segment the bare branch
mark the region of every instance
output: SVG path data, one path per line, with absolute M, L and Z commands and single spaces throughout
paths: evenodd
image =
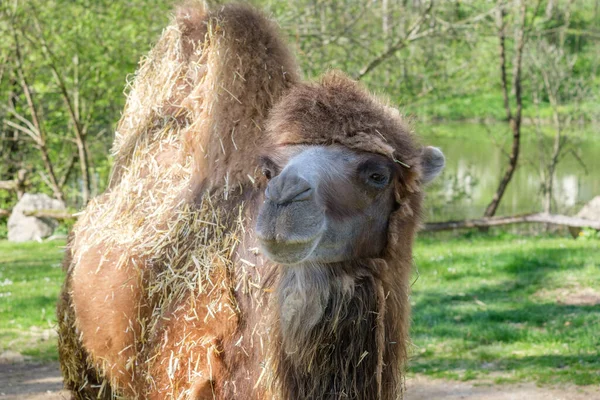
M 433 18 L 434 22 L 442 27 L 438 33 L 442 33 L 457 29 L 463 29 L 471 27 L 474 24 L 486 18 L 497 9 L 494 7 L 481 14 L 453 23 L 445 21 L 438 17 L 431 16 L 434 1 L 430 1 L 427 8 L 409 29 L 405 35 L 394 44 L 390 46 L 387 50 L 379 55 L 371 61 L 364 67 L 360 71 L 355 77 L 356 80 L 360 80 L 378 66 L 411 43 L 432 35 L 437 30 L 433 27 L 422 31 L 419 31 L 424 21 L 431 17 Z
M 433 6 L 433 1 L 430 1 L 428 7 L 409 29 L 404 37 L 400 39 L 394 44 L 390 46 L 387 50 L 378 56 L 361 69 L 359 73 L 355 77 L 356 80 L 360 80 L 383 62 L 392 56 L 411 42 L 426 36 L 433 31 L 428 29 L 427 34 L 417 34 L 422 24 L 429 16 Z
M 6 181 L 0 181 L 0 190 L 14 191 L 17 193 L 17 197 L 21 198 L 25 191 L 27 187 L 26 179 L 28 171 L 24 169 L 20 169 L 17 173 L 15 179 Z
M 17 65 L 17 72 L 23 92 L 25 96 L 29 109 L 32 119 L 32 123 L 39 135 L 43 142 L 43 136 L 44 134 L 40 122 L 38 114 L 37 109 L 33 100 L 33 97 L 29 87 L 29 84 L 24 74 L 23 69 L 22 57 L 20 44 L 16 30 L 13 30 L 13 36 L 15 44 L 15 52 L 16 56 L 15 58 Z
M 61 94 L 71 120 L 74 130 L 80 166 L 80 171 L 83 182 L 82 200 L 85 205 L 89 201 L 91 186 L 89 160 L 87 148 L 85 144 L 85 131 L 79 115 L 77 95 L 74 100 L 69 93 L 65 81 L 59 71 L 56 62 L 56 58 L 49 46 L 42 29 L 37 14 L 34 8 L 33 16 L 36 29 L 38 33 L 42 51 L 47 60 L 52 71 L 52 74 Z
M 65 185 L 70 175 L 77 160 L 77 156 L 76 155 L 72 155 L 70 159 L 69 163 L 65 169 L 63 175 L 59 181 L 59 184 L 61 188 Z
M 17 186 L 17 182 L 14 180 L 10 180 L 8 181 L 0 181 L 0 190 L 5 190 L 9 191 L 16 190 Z
M 19 82 L 25 96 L 31 118 L 31 124 L 36 130 L 27 129 L 17 124 L 13 124 L 11 121 L 6 121 L 7 124 L 31 136 L 36 141 L 36 146 L 40 151 L 43 163 L 49 176 L 48 183 L 54 194 L 57 199 L 63 200 L 64 196 L 60 187 L 58 184 L 52 163 L 46 146 L 44 133 L 30 87 L 24 72 L 22 55 L 20 41 L 15 26 L 11 25 L 13 37 L 15 45 L 15 57 Z
M 584 171 L 585 175 L 589 175 L 589 171 L 585 163 L 581 158 L 573 149 L 570 149 L 563 153 L 565 157 L 570 154 L 571 155 L 576 159 Z
M 40 139 L 39 135 L 35 132 L 34 132 L 27 128 L 13 122 L 5 119 L 4 121 L 7 125 L 12 127 L 26 134 L 32 138 L 35 142 L 37 146 L 40 146 L 44 143 L 40 141 Z
M 28 119 L 24 117 L 20 114 L 12 107 L 1 106 L 6 111 L 11 114 L 20 121 L 26 124 L 31 131 L 32 132 L 39 136 L 39 131 L 37 131 L 37 129 Z

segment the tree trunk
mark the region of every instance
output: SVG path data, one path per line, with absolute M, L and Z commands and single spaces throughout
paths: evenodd
M 88 158 L 86 148 L 82 138 L 77 137 L 76 139 L 77 143 L 79 163 L 80 167 L 80 171 L 82 180 L 82 201 L 84 206 L 88 203 L 90 196 L 90 189 L 91 185 L 90 178 Z
M 548 0 L 546 7 L 545 13 L 546 19 L 550 20 L 552 18 L 554 11 L 555 4 L 555 0 Z
M 64 200 L 64 196 L 62 190 L 58 184 L 53 165 L 46 146 L 44 130 L 41 125 L 37 111 L 29 85 L 24 73 L 20 44 L 16 31 L 13 31 L 15 43 L 15 57 L 17 64 L 17 74 L 24 94 L 26 99 L 31 116 L 33 125 L 37 131 L 37 135 L 36 146 L 40 151 L 43 163 L 49 178 L 50 185 L 55 198 L 62 201 Z
M 513 77 L 512 85 L 515 95 L 516 110 L 513 116 L 511 109 L 509 95 L 508 80 L 506 70 L 506 40 L 505 30 L 506 26 L 505 21 L 506 12 L 504 8 L 504 2 L 499 0 L 498 23 L 499 53 L 500 67 L 504 104 L 506 114 L 513 137 L 511 151 L 509 158 L 508 166 L 490 203 L 485 210 L 484 216 L 489 217 L 495 215 L 497 209 L 518 165 L 520 148 L 522 110 L 522 100 L 521 77 L 522 56 L 525 42 L 525 25 L 526 9 L 525 2 L 521 0 L 520 7 L 520 18 L 519 27 L 516 34 L 516 45 L 514 58 Z
M 10 178 L 16 174 L 22 161 L 22 154 L 20 148 L 19 135 L 19 131 L 10 127 L 3 119 L 2 128 L 2 137 L 0 143 L 0 154 L 4 154 L 2 161 L 7 168 L 3 171 L 6 178 Z M 7 107 L 10 109 L 15 109 L 16 107 L 19 87 L 19 83 L 15 77 L 11 77 L 9 81 L 9 88 L 7 95 Z
M 78 82 L 78 75 L 75 76 L 75 99 L 73 100 L 68 90 L 64 79 L 56 65 L 54 56 L 45 38 L 38 21 L 36 19 L 36 27 L 39 33 L 43 52 L 48 62 L 55 81 L 59 89 L 64 102 L 73 125 L 75 140 L 78 151 L 78 156 L 83 187 L 81 193 L 84 207 L 89 202 L 91 185 L 90 176 L 90 169 L 88 153 L 85 143 L 86 132 L 85 132 L 80 118 L 78 104 L 79 91 Z M 77 55 L 74 59 L 76 72 L 78 69 L 78 58 Z

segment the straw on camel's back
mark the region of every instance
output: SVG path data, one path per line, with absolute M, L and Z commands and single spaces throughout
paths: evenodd
M 256 155 L 262 142 L 265 118 L 274 101 L 297 79 L 297 68 L 285 45 L 278 38 L 272 23 L 257 12 L 245 6 L 229 6 L 208 14 L 198 5 L 179 8 L 175 21 L 164 33 L 137 73 L 118 127 L 113 150 L 115 162 L 108 191 L 92 201 L 74 228 L 67 263 L 69 278 L 63 291 L 63 306 L 59 308 L 61 339 L 60 354 L 67 386 L 74 389 L 91 385 L 118 388 L 130 396 L 143 396 L 158 390 L 164 398 L 177 398 L 187 392 L 202 391 L 219 369 L 218 361 L 211 360 L 221 337 L 232 335 L 240 307 L 230 295 L 231 288 L 242 286 L 255 289 L 261 278 L 253 271 L 229 281 L 233 253 L 243 236 L 244 207 L 240 199 L 252 195 L 264 180 L 257 165 Z M 95 367 L 105 375 L 109 385 L 91 371 Z M 81 343 L 72 339 L 81 332 Z M 189 389 L 188 381 L 198 381 Z

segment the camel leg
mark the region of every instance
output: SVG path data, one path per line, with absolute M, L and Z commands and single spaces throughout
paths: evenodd
M 58 334 L 58 346 L 60 366 L 64 381 L 64 387 L 71 392 L 74 400 L 101 399 L 112 399 L 115 397 L 108 381 L 102 377 L 96 369 L 89 361 L 88 355 L 83 347 L 75 326 L 75 317 L 73 308 L 71 303 L 70 288 L 70 276 L 65 281 L 59 297 L 57 306 Z

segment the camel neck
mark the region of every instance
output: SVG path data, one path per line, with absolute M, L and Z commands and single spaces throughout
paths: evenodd
M 324 399 L 350 398 L 377 399 L 378 363 L 377 339 L 378 315 L 378 280 L 369 268 L 341 263 L 337 264 L 312 264 L 292 266 L 283 270 L 277 293 L 279 320 L 278 330 L 280 337 L 277 358 L 277 373 L 281 379 L 284 396 L 289 399 L 307 398 Z

